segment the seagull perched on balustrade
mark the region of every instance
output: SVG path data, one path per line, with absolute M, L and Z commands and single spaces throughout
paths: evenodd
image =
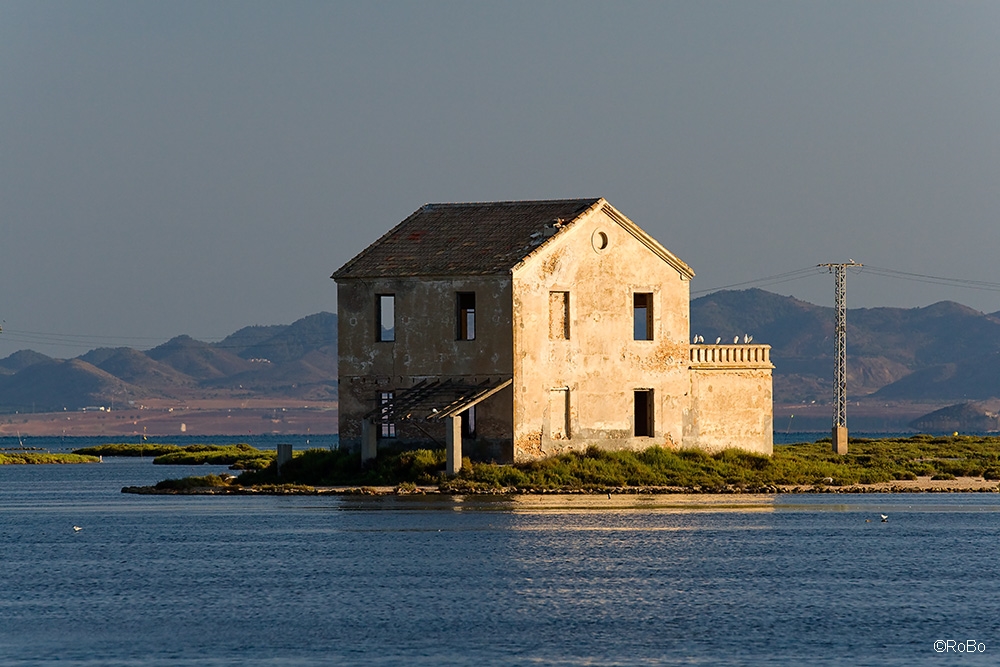
M 716 341 L 715 342 L 716 345 L 720 344 L 722 339 L 720 338 L 722 337 L 717 337 Z

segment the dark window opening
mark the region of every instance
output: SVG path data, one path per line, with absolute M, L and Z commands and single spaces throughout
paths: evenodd
M 465 411 L 461 413 L 461 430 L 463 437 L 475 437 L 476 433 L 476 407 L 474 404 Z
M 475 319 L 476 305 L 476 296 L 474 292 L 458 292 L 457 297 L 457 336 L 458 340 L 474 340 L 476 325 Z
M 389 409 L 394 399 L 394 392 L 380 392 L 380 405 L 381 409 L 380 422 L 380 438 L 396 438 L 396 428 L 395 423 L 391 421 Z
M 394 303 L 395 299 L 393 294 L 382 294 L 377 296 L 376 316 L 377 324 L 377 340 L 381 342 L 391 342 L 395 340 L 395 307 Z
M 654 414 L 653 389 L 634 390 L 634 433 L 636 437 L 654 437 Z
M 634 340 L 653 340 L 653 297 L 652 293 L 634 293 Z

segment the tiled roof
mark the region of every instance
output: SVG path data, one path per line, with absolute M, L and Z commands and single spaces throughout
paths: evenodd
M 599 198 L 584 199 L 442 204 L 426 204 L 355 257 L 333 274 L 333 279 L 348 278 L 422 276 L 491 275 L 506 273 L 556 231 L 553 222 L 569 223 L 603 200 Z

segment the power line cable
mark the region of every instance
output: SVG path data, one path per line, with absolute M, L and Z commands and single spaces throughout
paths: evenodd
M 875 276 L 931 284 L 988 291 L 1000 291 L 1000 283 L 996 282 L 937 276 L 912 272 L 908 272 L 868 265 L 847 265 L 848 270 L 859 275 L 869 274 Z M 742 287 L 756 286 L 760 287 L 780 284 L 804 278 L 821 272 L 815 267 L 810 267 L 727 285 L 707 289 L 692 291 L 691 296 L 698 296 L 718 291 Z
M 161 337 L 87 335 L 17 330 L 6 328 L 0 341 L 46 346 L 57 346 L 90 350 L 98 347 L 155 346 L 167 342 Z M 1000 291 L 1000 283 L 996 282 L 945 277 L 897 270 L 869 265 L 848 267 L 852 272 L 900 280 L 987 291 Z M 811 266 L 768 276 L 711 288 L 692 291 L 690 296 L 699 296 L 723 290 L 754 286 L 765 287 L 782 284 L 821 274 L 823 270 L 815 266 Z M 267 343 L 224 345 L 218 344 L 229 336 L 215 336 L 198 338 L 191 337 L 220 349 L 239 349 L 249 347 L 267 347 L 284 343 Z
M 877 276 L 933 284 L 990 291 L 1000 291 L 1000 283 L 995 282 L 944 277 L 896 270 L 866 265 L 860 270 L 860 274 L 869 273 Z
M 712 288 L 701 290 L 692 291 L 690 295 L 695 296 L 738 287 L 759 286 L 767 286 L 785 283 L 801 279 L 813 275 L 817 275 L 821 272 L 817 267 L 813 266 L 770 276 Z

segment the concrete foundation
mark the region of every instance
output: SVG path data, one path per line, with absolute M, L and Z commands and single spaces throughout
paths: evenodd
M 837 454 L 843 455 L 848 453 L 848 430 L 846 426 L 834 426 L 832 430 L 832 451 Z

